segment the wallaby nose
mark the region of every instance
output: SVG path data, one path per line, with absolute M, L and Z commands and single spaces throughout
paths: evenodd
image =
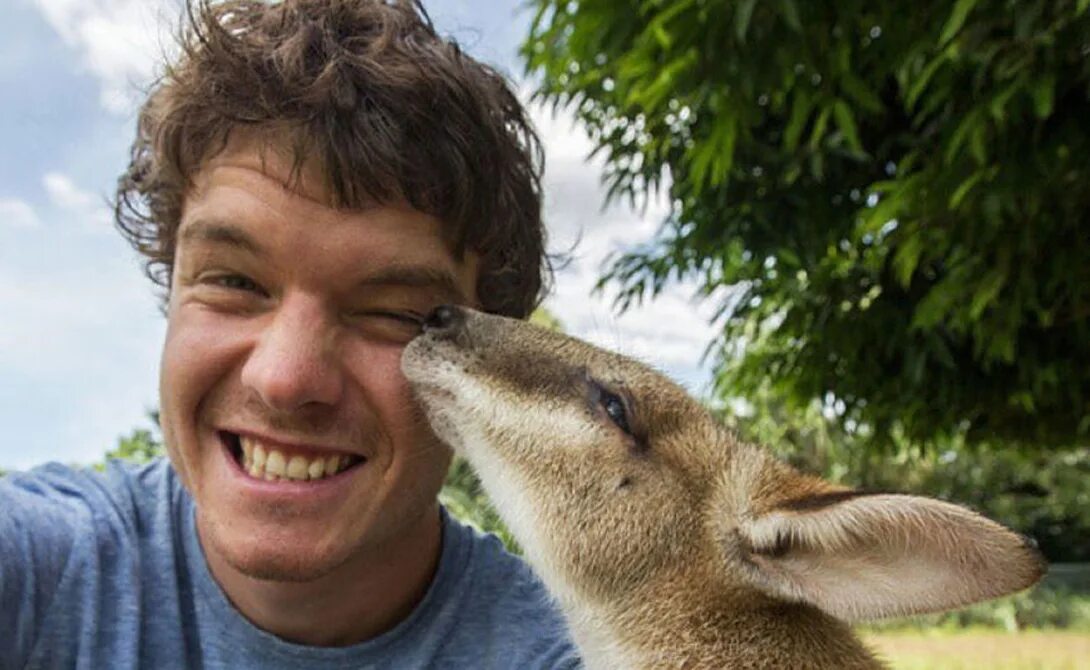
M 465 321 L 465 312 L 457 306 L 444 304 L 436 307 L 426 318 L 423 325 L 423 331 L 444 335 L 452 335 L 462 327 Z

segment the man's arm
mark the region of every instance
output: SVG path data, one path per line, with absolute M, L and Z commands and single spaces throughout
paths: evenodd
M 0 478 L 0 669 L 23 667 L 32 650 L 53 603 L 53 598 L 71 553 L 76 529 L 81 520 L 80 506 L 72 503 L 66 483 L 72 472 L 58 465 L 50 465 L 28 473 L 9 474 Z

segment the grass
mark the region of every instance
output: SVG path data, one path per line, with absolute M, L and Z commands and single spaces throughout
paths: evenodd
M 1090 670 L 1090 633 L 1078 631 L 1027 631 L 1012 633 L 1002 631 L 969 629 L 961 630 L 875 632 L 866 630 L 862 634 L 869 645 L 896 670 Z

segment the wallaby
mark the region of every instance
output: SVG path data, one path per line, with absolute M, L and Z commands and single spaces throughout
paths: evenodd
M 1028 540 L 963 507 L 919 496 L 856 492 L 801 473 L 757 447 L 740 442 L 699 403 L 671 381 L 637 361 L 520 321 L 443 305 L 428 317 L 421 333 L 403 350 L 402 367 L 436 434 L 472 464 L 492 502 L 564 612 L 588 669 L 682 668 L 884 668 L 853 633 L 847 622 L 944 610 L 1018 591 L 1036 583 L 1045 568 L 1040 554 Z

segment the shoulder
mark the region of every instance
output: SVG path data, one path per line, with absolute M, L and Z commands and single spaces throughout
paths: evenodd
M 576 652 L 557 604 L 536 575 L 521 557 L 511 553 L 495 535 L 482 533 L 450 517 L 447 524 L 448 533 L 456 536 L 465 549 L 465 569 L 460 600 L 460 627 L 473 641 L 472 653 L 481 664 L 475 667 L 505 667 L 565 669 L 579 667 Z
M 130 551 L 134 538 L 148 531 L 147 516 L 163 505 L 155 500 L 171 489 L 169 466 L 162 462 L 142 466 L 111 464 L 101 471 L 69 467 L 54 463 L 0 478 L 0 601 L 7 605 L 0 614 L 0 645 L 17 658 L 26 658 L 39 636 L 94 598 L 85 592 L 96 588 L 99 571 L 131 572 L 136 552 Z
M 10 474 L 0 479 L 0 540 L 9 550 L 14 543 L 31 543 L 38 546 L 36 553 L 64 555 L 77 543 L 101 544 L 122 542 L 148 528 L 148 519 L 170 508 L 181 494 L 170 465 L 163 459 L 144 465 L 110 462 L 101 471 L 52 463 L 24 472 Z
M 467 577 L 472 578 L 474 593 L 489 601 L 538 609 L 551 616 L 556 610 L 553 602 L 539 579 L 523 558 L 509 551 L 496 535 L 482 532 L 449 515 L 446 524 L 447 532 L 456 543 L 462 546 L 465 557 Z
M 33 495 L 68 501 L 93 498 L 101 494 L 115 497 L 122 492 L 153 488 L 173 476 L 169 464 L 165 458 L 157 458 L 145 464 L 138 464 L 117 460 L 109 460 L 101 469 L 73 466 L 50 462 L 27 471 L 13 472 L 4 477 L 0 477 L 0 485 Z

